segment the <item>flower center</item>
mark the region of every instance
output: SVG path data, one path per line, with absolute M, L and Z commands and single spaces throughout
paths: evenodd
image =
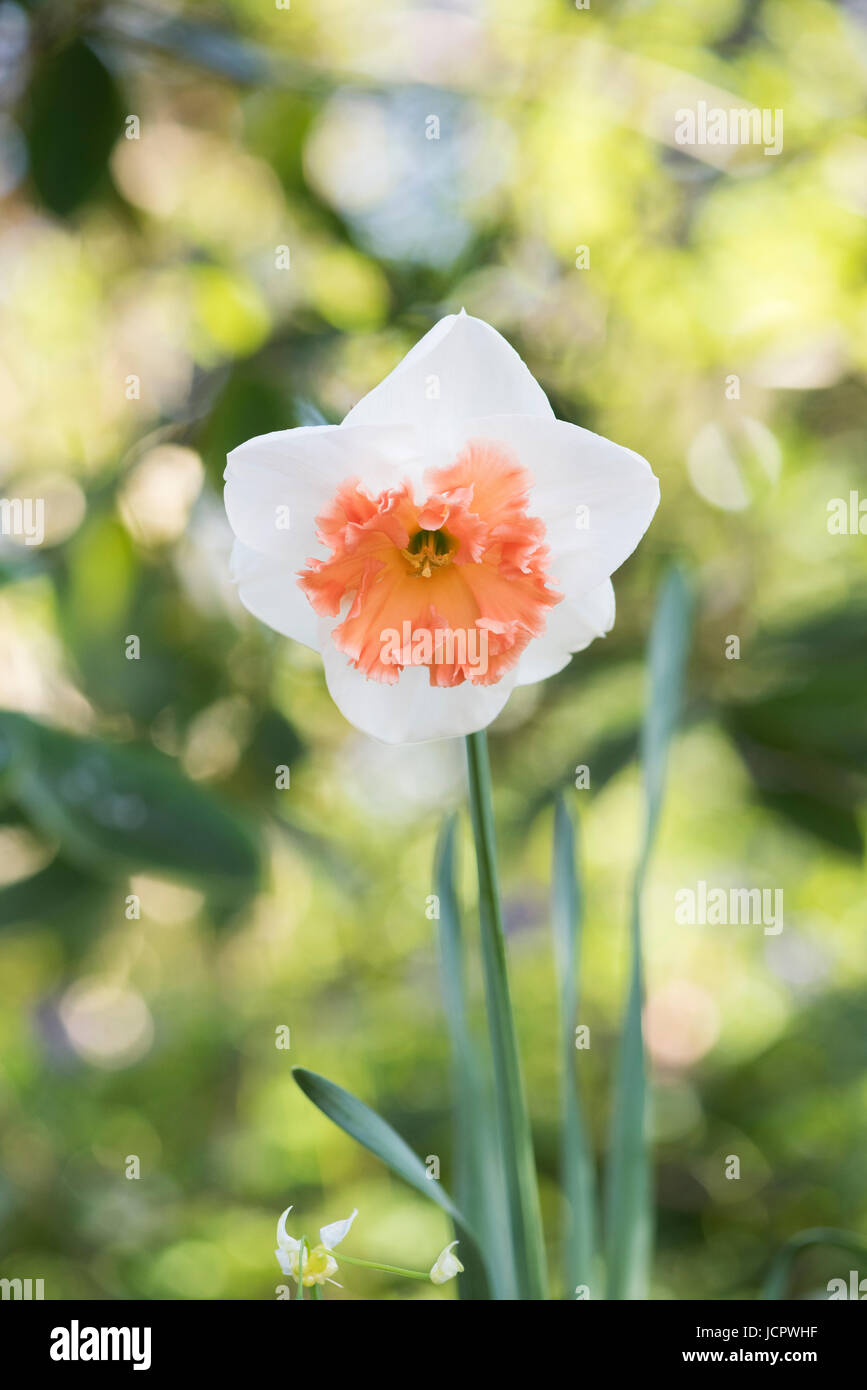
M 563 597 L 548 585 L 548 553 L 543 522 L 527 513 L 532 476 L 500 441 L 470 441 L 452 465 L 425 474 L 426 498 L 420 502 L 406 480 L 371 497 L 354 478 L 346 481 L 317 520 L 317 537 L 331 552 L 327 559 L 311 559 L 299 574 L 299 583 L 317 614 L 341 619 L 331 627 L 331 641 L 365 677 L 393 685 L 407 666 L 426 666 L 431 685 L 448 687 L 467 682 L 493 684 L 515 665 L 529 641 L 543 633 L 548 610 Z
M 434 570 L 450 563 L 457 547 L 454 541 L 444 529 L 432 530 L 420 529 L 410 540 L 409 544 L 402 552 L 408 562 L 412 573 L 426 579 L 431 579 Z
M 310 1287 L 314 1284 L 323 1284 L 337 1269 L 337 1262 L 332 1253 L 322 1244 L 318 1244 L 305 1252 L 303 1263 L 303 1275 L 302 1282 L 305 1287 Z M 300 1250 L 294 1250 L 290 1257 L 290 1263 L 291 1275 L 297 1280 L 300 1262 Z

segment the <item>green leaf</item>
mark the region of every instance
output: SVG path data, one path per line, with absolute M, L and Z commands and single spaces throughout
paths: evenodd
M 478 872 L 481 949 L 485 981 L 489 1035 L 493 1067 L 499 1141 L 504 1170 L 509 1228 L 518 1283 L 517 1295 L 522 1299 L 541 1300 L 546 1298 L 545 1252 L 532 1138 L 510 996 L 496 858 L 489 761 L 485 731 L 466 736 L 471 808 Z
M 648 700 L 642 729 L 641 746 L 646 806 L 644 857 L 648 859 L 652 849 L 664 794 L 670 743 L 681 713 L 690 635 L 692 601 L 685 577 L 680 569 L 673 568 L 663 583 L 651 632 L 649 646 Z
M 486 1259 L 491 1289 L 498 1300 L 514 1297 L 516 1275 L 511 1267 L 511 1250 L 500 1215 L 505 1199 L 502 1170 L 495 1142 L 495 1120 L 487 1078 L 469 1022 L 462 934 L 455 885 L 455 850 L 456 818 L 450 817 L 444 822 L 437 846 L 435 865 L 435 890 L 439 900 L 439 934 L 444 1005 L 451 1043 L 454 1097 L 454 1135 L 457 1201 L 479 1234 Z M 488 1297 L 466 1271 L 459 1278 L 460 1298 L 475 1299 Z
M 124 107 L 114 78 L 91 47 L 78 38 L 65 47 L 41 59 L 36 68 L 24 103 L 23 122 L 27 140 L 31 178 L 42 201 L 51 211 L 63 217 L 68 215 L 95 192 L 105 173 L 110 152 L 121 131 Z
M 664 793 L 670 742 L 680 714 L 690 628 L 691 600 L 684 576 L 675 568 L 665 578 L 653 623 L 649 645 L 649 688 L 641 742 L 645 807 L 644 835 L 633 882 L 631 920 L 632 961 L 625 1018 L 618 1060 L 606 1172 L 606 1250 L 609 1298 L 618 1300 L 647 1298 L 653 1235 L 650 1161 L 647 1142 L 647 1086 L 642 1028 L 643 982 L 641 943 L 641 906 L 643 889 L 658 824 Z
M 761 1291 L 761 1299 L 766 1300 L 783 1300 L 786 1296 L 792 1264 L 798 1253 L 807 1248 L 819 1245 L 829 1245 L 852 1253 L 867 1262 L 867 1244 L 852 1233 L 832 1228 L 810 1228 L 798 1233 L 787 1241 L 774 1256 Z
M 69 918 L 87 909 L 93 916 L 106 893 L 105 882 L 83 873 L 56 857 L 50 864 L 28 878 L 12 883 L 0 889 L 0 927 L 26 925 L 53 919 L 65 923 Z
M 294 1067 L 293 1077 L 304 1094 L 335 1124 L 383 1162 L 397 1175 L 423 1195 L 437 1204 L 452 1220 L 462 1243 L 458 1253 L 467 1270 L 472 1266 L 471 1280 L 484 1279 L 484 1266 L 478 1239 L 465 1216 L 448 1195 L 438 1181 L 429 1178 L 424 1164 L 399 1134 L 378 1114 L 340 1086 L 304 1068 Z
M 104 878 L 147 868 L 193 881 L 217 897 L 238 904 L 258 886 L 259 861 L 255 842 L 246 826 L 207 790 L 188 780 L 171 760 L 149 749 L 83 738 L 42 725 L 22 715 L 0 711 L 0 772 L 12 796 L 46 838 L 58 842 L 67 860 Z
M 593 1158 L 576 1073 L 575 1027 L 578 1016 L 578 966 L 582 909 L 575 857 L 575 833 L 570 816 L 562 797 L 558 797 L 555 807 L 552 883 L 552 921 L 560 1000 L 562 1088 L 562 1137 L 561 1162 L 563 1187 L 568 1209 L 565 1227 L 563 1258 L 565 1293 L 570 1298 L 579 1284 L 593 1290 L 595 1269 L 595 1175 Z
M 752 681 L 722 708 L 722 719 L 753 781 L 757 799 L 799 829 L 859 860 L 863 857 L 865 839 L 861 813 L 867 757 L 867 732 L 863 715 L 863 654 L 867 637 L 867 607 L 862 596 L 851 592 L 840 606 L 777 628 L 771 627 L 756 633 L 751 644 Z

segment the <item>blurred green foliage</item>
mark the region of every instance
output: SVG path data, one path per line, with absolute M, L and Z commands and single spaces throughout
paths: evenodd
M 653 1292 L 659 1298 L 755 1296 L 772 1251 L 804 1226 L 866 1230 L 867 970 L 864 951 L 865 537 L 828 531 L 828 502 L 867 488 L 863 441 L 867 402 L 867 131 L 863 17 L 823 0 L 614 3 L 580 12 L 564 0 L 323 3 L 54 4 L 0 5 L 0 377 L 3 495 L 45 498 L 45 544 L 0 544 L 0 1273 L 45 1278 L 48 1297 L 271 1298 L 280 1279 L 272 1253 L 275 1217 L 291 1201 L 307 1231 L 360 1207 L 350 1252 L 414 1266 L 446 1243 L 447 1220 L 315 1113 L 290 1080 L 292 1062 L 324 1074 L 377 1107 L 422 1156 L 437 1154 L 451 1189 L 449 1048 L 437 983 L 437 940 L 425 910 L 439 819 L 464 796 L 461 748 L 383 749 L 354 734 L 328 700 L 318 660 L 249 620 L 232 595 L 220 487 L 226 451 L 253 434 L 341 416 L 441 313 L 467 306 L 513 340 L 563 416 L 645 453 L 662 480 L 662 507 L 646 541 L 617 578 L 616 629 L 543 686 L 517 692 L 491 733 L 515 1001 L 533 1107 L 553 1268 L 560 1267 L 558 1039 L 548 917 L 552 800 L 561 791 L 581 821 L 585 881 L 581 1012 L 594 1040 L 580 1067 L 589 1123 L 600 1157 L 627 964 L 628 892 L 641 829 L 636 755 L 645 637 L 660 572 L 678 554 L 698 577 L 696 632 L 685 727 L 676 748 L 645 912 L 659 1237 Z M 786 930 L 676 926 L 673 893 L 697 882 L 784 888 Z M 673 113 L 698 102 L 784 111 L 784 150 L 680 148 Z M 847 1257 L 811 1247 L 794 1267 L 794 1291 L 821 1293 Z M 356 1269 L 343 1296 L 406 1297 L 405 1287 Z M 726 1155 L 741 1156 L 741 1180 L 725 1180 Z M 591 767 L 590 790 L 575 790 L 576 765 Z M 291 767 L 291 787 L 276 790 L 276 767 Z M 473 905 L 467 852 L 460 894 Z

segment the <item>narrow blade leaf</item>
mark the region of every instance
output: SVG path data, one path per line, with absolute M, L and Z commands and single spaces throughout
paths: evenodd
M 560 1000 L 562 1091 L 562 1134 L 561 1163 L 563 1188 L 568 1208 L 564 1233 L 563 1268 L 566 1298 L 574 1296 L 577 1286 L 584 1285 L 593 1290 L 595 1254 L 595 1175 L 593 1159 L 576 1072 L 575 1028 L 578 1014 L 578 968 L 582 907 L 575 855 L 575 833 L 572 821 L 563 799 L 559 797 L 555 804 L 554 843 L 552 882 L 552 921 Z
M 643 889 L 662 806 L 670 742 L 679 717 L 689 640 L 691 601 L 685 577 L 675 568 L 664 581 L 650 636 L 649 651 L 649 689 L 641 742 L 645 803 L 644 835 L 633 883 L 631 919 L 632 960 L 625 1019 L 618 1061 L 606 1177 L 606 1247 L 609 1299 L 645 1299 L 648 1290 L 653 1231 L 650 1159 L 647 1142 L 647 1087 L 642 1022 L 644 988 L 641 943 L 641 905 Z

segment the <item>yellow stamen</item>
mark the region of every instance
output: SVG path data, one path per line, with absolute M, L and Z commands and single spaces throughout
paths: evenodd
M 304 1252 L 302 1284 L 307 1288 L 315 1284 L 323 1285 L 336 1271 L 338 1267 L 336 1259 L 321 1243 Z M 290 1254 L 289 1259 L 291 1276 L 297 1280 L 299 1264 L 299 1251 L 295 1250 Z

